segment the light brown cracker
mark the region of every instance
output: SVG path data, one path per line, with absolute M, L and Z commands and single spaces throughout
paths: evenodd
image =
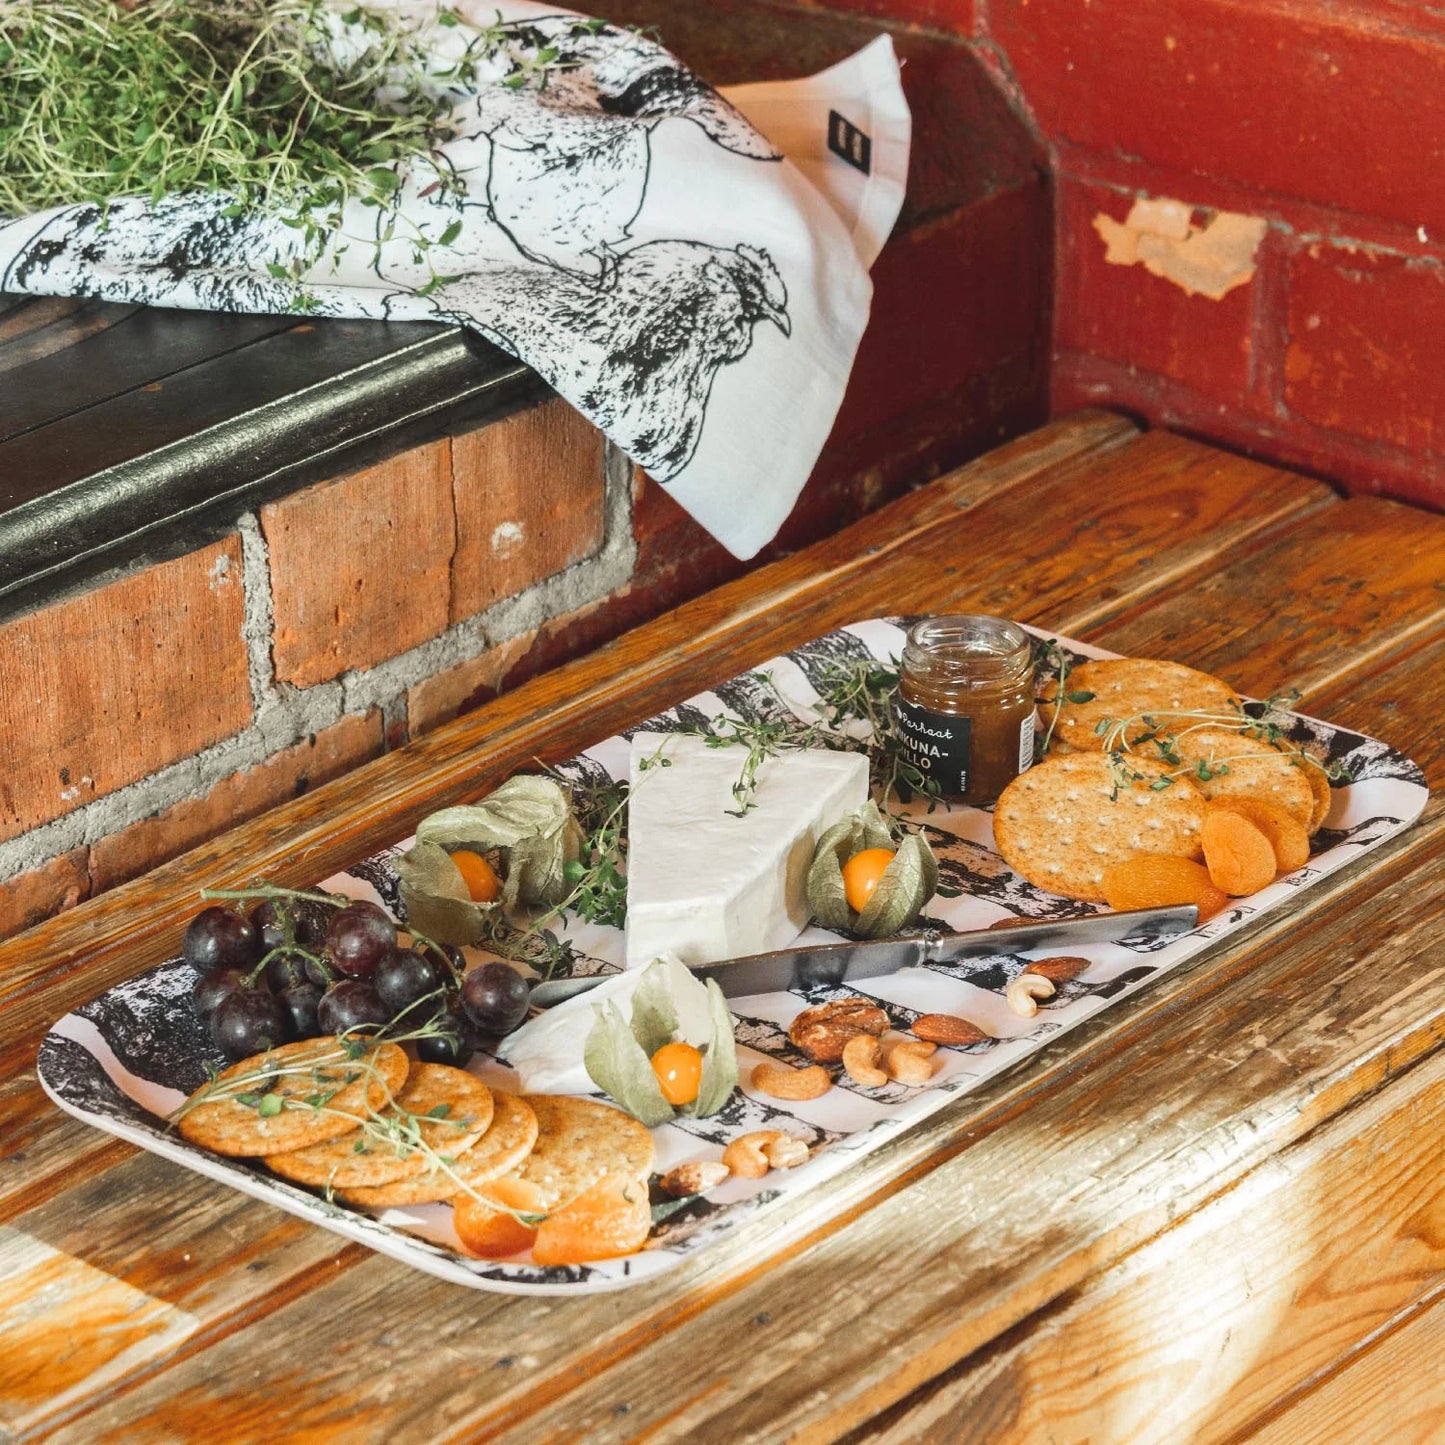
M 1241 701 L 1230 685 L 1211 675 L 1177 663 L 1155 659 L 1123 658 L 1090 660 L 1070 670 L 1065 683 L 1066 693 L 1093 693 L 1093 699 L 1082 703 L 1064 703 L 1054 727 L 1053 739 L 1083 751 L 1102 751 L 1105 739 L 1095 730 L 1104 719 L 1127 719 L 1139 714 L 1204 710 L 1234 713 Z M 1053 718 L 1057 679 L 1046 684 L 1040 706 L 1045 728 Z M 1149 730 L 1145 724 L 1136 723 L 1126 732 L 1130 742 Z
M 456 1155 L 450 1173 L 434 1168 L 415 1178 L 384 1185 L 337 1190 L 337 1197 L 346 1203 L 372 1209 L 440 1202 L 460 1193 L 464 1185 L 479 1185 L 515 1169 L 530 1152 L 538 1135 L 536 1115 L 526 1102 L 515 1095 L 499 1090 L 492 1090 L 494 1110 L 488 1131 L 468 1149 Z
M 309 1186 L 340 1188 L 383 1185 L 426 1173 L 431 1165 L 426 1149 L 449 1155 L 469 1147 L 488 1129 L 494 1108 L 489 1088 L 473 1075 L 453 1066 L 419 1063 L 413 1067 L 393 1106 L 380 1111 L 380 1118 L 337 1138 L 295 1151 L 267 1157 L 267 1166 L 283 1177 Z M 412 1134 L 412 1122 L 423 1146 L 419 1146 Z M 434 1110 L 446 1109 L 440 1117 L 431 1117 Z
M 1051 892 L 1091 901 L 1104 901 L 1103 870 L 1139 853 L 1199 858 L 1199 831 L 1205 799 L 1186 778 L 1155 790 L 1149 785 L 1169 770 L 1146 759 L 1127 758 L 1127 768 L 1143 775 L 1143 781 L 1121 783 L 1106 754 L 1078 753 L 1048 759 L 1020 775 L 1008 785 L 995 808 L 993 824 L 996 847 L 1007 863 L 1034 885 Z
M 263 1157 L 314 1145 L 354 1130 L 357 1118 L 369 1108 L 382 1108 L 405 1082 L 410 1065 L 404 1050 L 394 1043 L 366 1044 L 365 1052 L 354 1058 L 335 1036 L 326 1036 L 289 1044 L 238 1062 L 192 1095 L 177 1128 L 183 1139 L 220 1154 L 238 1157 Z M 233 1095 L 271 1094 L 284 1100 L 281 1113 L 263 1117 L 254 1104 L 240 1103 Z M 324 1111 L 306 1100 L 324 1099 Z
M 1322 767 L 1315 765 L 1305 765 L 1302 770 L 1310 786 L 1312 794 L 1312 813 L 1306 829 L 1312 837 L 1325 823 L 1332 805 L 1332 793 L 1329 779 Z
M 652 1136 L 645 1126 L 621 1110 L 590 1100 L 557 1095 L 529 1095 L 524 1098 L 537 1116 L 538 1134 L 534 1148 L 512 1175 L 536 1187 L 545 1208 L 552 1209 L 568 1203 L 608 1174 L 625 1173 L 642 1179 L 650 1173 L 655 1153 Z
M 1317 770 L 1265 740 L 1224 728 L 1200 728 L 1181 731 L 1172 742 L 1184 765 L 1196 767 L 1202 762 L 1213 775 L 1206 779 L 1191 774 L 1191 779 L 1206 797 L 1245 797 L 1278 806 L 1307 827 L 1315 808 L 1314 795 L 1307 774 Z

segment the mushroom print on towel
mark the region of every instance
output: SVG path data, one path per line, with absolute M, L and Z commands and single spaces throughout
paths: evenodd
M 216 310 L 448 321 L 469 327 L 531 366 L 740 557 L 753 555 L 785 518 L 830 429 L 868 312 L 872 286 L 839 197 L 825 196 L 740 113 L 648 35 L 536 4 L 455 3 L 443 20 L 434 4 L 375 0 L 371 9 L 394 8 L 416 29 L 454 132 L 431 159 L 398 167 L 391 204 L 346 203 L 337 226 L 318 237 L 223 195 L 196 193 L 78 205 L 0 223 L 0 289 Z M 832 103 L 819 81 L 836 73 L 853 114 L 893 133 L 872 155 L 892 158 L 869 204 L 892 225 L 907 165 L 907 120 L 891 46 L 885 39 L 814 81 L 800 100 L 825 132 Z M 332 50 L 342 61 L 367 39 L 337 5 Z

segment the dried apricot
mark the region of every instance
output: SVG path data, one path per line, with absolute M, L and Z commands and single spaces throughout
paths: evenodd
M 1201 923 L 1227 906 L 1227 897 L 1215 884 L 1205 866 L 1188 858 L 1166 855 L 1138 854 L 1110 866 L 1103 871 L 1102 885 L 1106 900 L 1111 908 L 1119 911 L 1190 904 L 1197 906 Z
M 1265 834 L 1254 824 L 1238 813 L 1219 808 L 1207 811 L 1200 828 L 1200 839 L 1211 881 L 1227 894 L 1238 897 L 1255 893 L 1272 881 L 1278 870 L 1274 850 Z
M 1281 806 L 1245 795 L 1218 795 L 1208 803 L 1207 810 L 1223 809 L 1235 813 L 1249 821 L 1266 836 L 1274 852 L 1278 871 L 1291 872 L 1303 866 L 1308 860 L 1310 852 L 1308 831 L 1296 817 Z
M 537 1231 L 521 1222 L 513 1213 L 494 1209 L 468 1195 L 463 1195 L 454 1201 L 453 1217 L 457 1236 L 466 1250 L 474 1256 L 491 1259 L 503 1258 L 526 1250 L 533 1246 Z
M 610 1174 L 541 1223 L 533 1248 L 533 1260 L 540 1265 L 574 1264 L 628 1255 L 640 1250 L 652 1226 L 647 1184 L 626 1174 Z

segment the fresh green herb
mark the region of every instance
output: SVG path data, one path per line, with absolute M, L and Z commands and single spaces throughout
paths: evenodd
M 1041 756 L 1048 756 L 1057 722 L 1065 704 L 1081 705 L 1094 699 L 1095 694 L 1085 690 L 1069 690 L 1067 685 L 1069 675 L 1074 665 L 1072 657 L 1055 639 L 1047 639 L 1041 644 L 1040 665 L 1044 670 L 1053 672 L 1055 676 L 1054 704 L 1051 709 L 1048 725 L 1040 745 Z
M 0 217 L 89 201 L 104 206 L 118 198 L 206 191 L 232 199 L 221 213 L 231 219 L 255 210 L 271 215 L 302 236 L 299 252 L 269 261 L 271 275 L 296 281 L 329 250 L 336 257 L 355 239 L 377 248 L 403 227 L 419 264 L 432 245 L 451 245 L 461 225 L 451 218 L 436 237 L 398 210 L 399 168 L 413 172 L 425 192 L 464 195 L 467 187 L 439 148 L 453 136 L 455 89 L 475 84 L 478 66 L 491 65 L 508 87 L 541 86 L 565 63 L 558 48 L 523 28 L 463 26 L 455 11 L 442 7 L 437 20 L 466 39 L 444 63 L 403 14 L 358 6 L 341 14 L 324 0 L 149 0 L 131 7 L 109 0 L 15 0 L 0 8 Z M 342 212 L 349 200 L 377 210 L 379 223 L 365 238 L 341 236 Z M 595 34 L 604 22 L 578 20 L 574 35 Z M 449 279 L 433 271 L 428 288 Z M 301 310 L 315 302 L 299 291 Z

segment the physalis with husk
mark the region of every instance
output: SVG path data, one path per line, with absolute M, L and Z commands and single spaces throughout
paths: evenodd
M 414 929 L 441 942 L 463 946 L 483 940 L 497 911 L 512 912 L 521 907 L 556 907 L 568 897 L 567 867 L 579 859 L 583 837 L 565 790 L 550 778 L 531 775 L 511 778 L 479 803 L 451 807 L 427 816 L 418 824 L 415 843 L 397 862 L 401 896 Z M 493 890 L 478 883 L 487 876 L 477 866 L 479 862 L 500 881 L 494 897 L 485 896 Z
M 707 1116 L 720 1111 L 738 1082 L 738 1068 L 731 1015 L 715 981 L 700 982 L 677 958 L 658 959 L 643 970 L 632 993 L 628 1018 L 613 999 L 594 1007 L 595 1018 L 584 1047 L 583 1063 L 591 1080 L 642 1123 L 652 1128 L 682 1115 Z
M 936 859 L 922 834 L 905 832 L 899 838 L 876 805 L 871 801 L 824 832 L 816 847 L 806 884 L 809 906 L 822 927 L 875 939 L 895 934 L 914 923 L 937 889 L 939 876 Z

